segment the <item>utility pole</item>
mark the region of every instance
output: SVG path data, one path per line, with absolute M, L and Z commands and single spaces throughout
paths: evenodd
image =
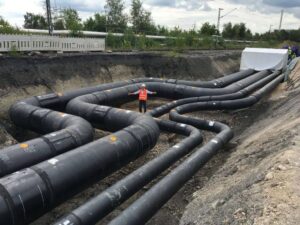
M 47 15 L 47 19 L 48 25 L 49 35 L 51 35 L 52 37 L 53 33 L 53 26 L 52 22 L 51 7 L 50 0 L 46 0 L 46 5 Z
M 217 31 L 220 32 L 220 25 L 221 15 L 221 11 L 225 9 L 221 8 L 219 8 L 218 15 L 217 27 Z
M 218 20 L 217 27 L 218 32 L 220 32 L 220 20 L 226 16 L 230 14 L 236 10 L 238 9 L 236 8 L 235 8 L 230 11 L 224 15 L 222 17 L 221 12 L 221 11 L 225 9 L 221 8 L 219 8 L 218 16 Z
M 279 32 L 282 28 L 282 24 L 284 12 L 284 10 L 281 10 L 281 14 L 279 28 Z

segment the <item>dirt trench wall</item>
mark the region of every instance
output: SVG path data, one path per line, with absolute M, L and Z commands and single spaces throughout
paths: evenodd
M 0 119 L 8 119 L 8 110 L 11 104 L 19 100 L 32 96 L 53 92 L 61 92 L 82 87 L 97 85 L 101 83 L 105 83 L 147 76 L 185 79 L 194 79 L 209 80 L 222 75 L 237 71 L 239 67 L 240 56 L 240 52 L 236 51 L 230 52 L 195 52 L 187 54 L 163 53 L 121 53 L 107 54 L 103 53 L 83 55 L 38 56 L 32 57 L 4 57 L 0 58 Z

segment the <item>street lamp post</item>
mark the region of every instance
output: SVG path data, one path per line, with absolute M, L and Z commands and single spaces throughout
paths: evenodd
M 225 9 L 222 8 L 219 8 L 218 12 L 218 16 L 217 29 L 218 33 L 220 30 L 219 31 L 220 25 L 221 15 L 221 11 Z

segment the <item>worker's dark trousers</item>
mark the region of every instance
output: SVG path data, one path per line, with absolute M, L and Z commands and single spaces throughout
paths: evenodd
M 140 100 L 139 103 L 139 110 L 141 114 L 143 109 L 145 114 L 147 110 L 147 102 L 143 100 Z

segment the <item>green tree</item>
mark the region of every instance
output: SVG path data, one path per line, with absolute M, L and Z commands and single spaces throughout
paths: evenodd
M 169 35 L 169 31 L 168 28 L 167 28 L 163 26 L 158 25 L 157 28 L 157 34 L 159 35 L 168 36 Z
M 233 26 L 234 38 L 237 39 L 245 39 L 246 35 L 246 31 L 247 29 L 244 23 L 239 23 L 241 24 L 236 24 Z
M 21 32 L 17 29 L 13 27 L 5 20 L 0 16 L 0 33 L 3 34 L 11 34 L 18 33 Z
M 147 11 L 143 8 L 143 4 L 141 0 L 132 0 L 131 9 L 131 21 L 133 25 L 133 29 L 134 29 L 136 33 L 142 33 L 147 34 L 151 33 L 156 32 L 156 28 L 153 27 L 155 27 L 153 24 L 151 17 L 151 12 Z
M 55 18 L 53 24 L 54 30 L 63 30 L 67 29 L 65 27 L 64 20 L 61 18 Z
M 113 32 L 124 32 L 127 26 L 128 19 L 126 15 L 124 13 L 125 6 L 123 0 L 106 0 L 105 11 L 106 9 L 107 15 L 107 19 L 108 31 Z
M 53 19 L 53 25 L 55 30 L 70 30 L 72 35 L 78 36 L 83 27 L 83 26 L 81 23 L 81 18 L 80 18 L 78 13 L 75 9 L 69 8 L 68 9 L 64 9 L 60 14 Z
M 253 39 L 256 40 L 260 40 L 261 36 L 260 34 L 256 32 L 253 36 Z
M 218 32 L 216 32 L 217 30 L 215 25 L 210 25 L 209 22 L 207 22 L 203 24 L 200 30 L 200 34 L 206 36 L 210 36 L 215 34 Z
M 234 34 L 235 35 L 233 30 L 232 23 L 230 22 L 226 24 L 224 24 L 224 25 L 222 33 L 222 36 L 226 38 L 234 38 Z
M 47 29 L 48 27 L 46 19 L 43 15 L 31 13 L 27 12 L 24 16 L 24 28 L 31 29 Z
M 252 34 L 251 30 L 247 28 L 245 23 L 241 23 L 232 25 L 231 23 L 228 23 L 224 25 L 223 31 L 222 33 L 223 37 L 233 39 L 250 39 L 252 38 Z
M 245 39 L 249 40 L 253 38 L 253 35 L 250 29 L 248 29 L 247 28 L 246 33 Z
M 178 27 L 180 26 L 178 26 L 174 27 L 174 28 L 170 30 L 169 34 L 171 35 L 169 36 L 174 36 L 175 37 L 179 36 L 183 34 L 183 31 Z
M 105 32 L 106 30 L 106 23 L 107 25 L 106 16 L 104 15 L 102 15 L 98 13 L 95 13 L 93 17 L 88 18 L 84 23 L 83 25 L 85 30 L 92 31 Z
M 80 18 L 78 13 L 77 10 L 70 8 L 66 9 L 64 9 L 62 13 L 63 14 L 63 18 L 66 29 L 73 30 L 80 30 L 82 29 L 81 18 Z

